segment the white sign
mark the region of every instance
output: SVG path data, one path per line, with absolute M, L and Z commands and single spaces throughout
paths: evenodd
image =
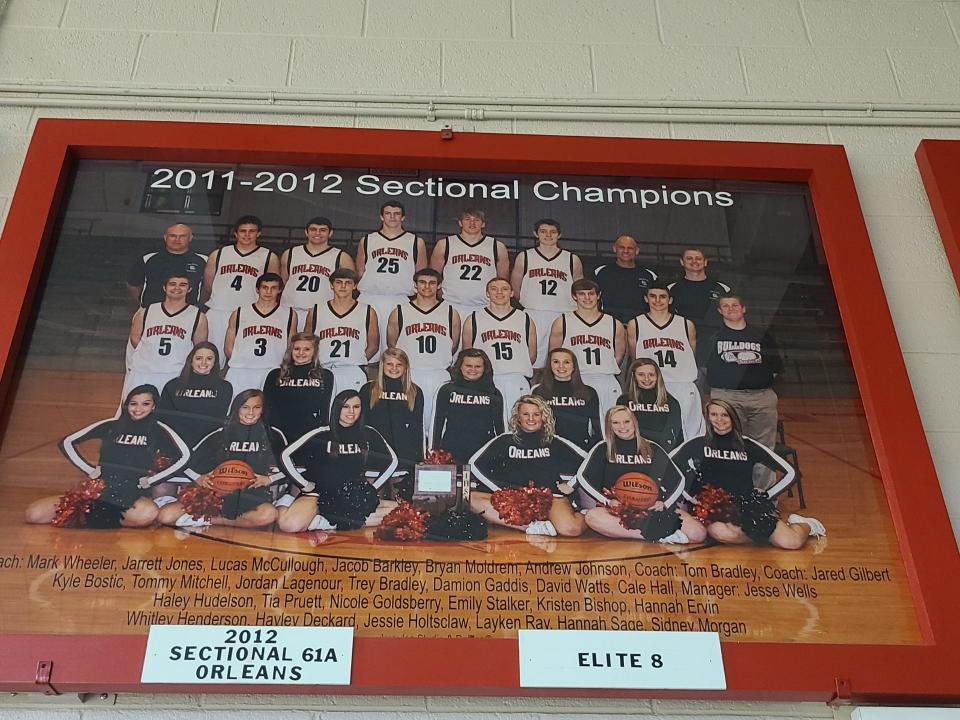
M 557 631 L 519 630 L 520 687 L 683 689 L 726 689 L 726 683 L 719 639 L 717 633 L 697 632 Z
M 318 684 L 349 685 L 351 677 L 353 634 L 353 627 L 271 628 L 255 626 L 205 626 L 155 625 L 150 628 L 141 679 L 142 683 L 263 684 Z

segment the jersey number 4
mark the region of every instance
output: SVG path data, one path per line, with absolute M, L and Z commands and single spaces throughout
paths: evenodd
M 234 279 L 230 283 L 230 287 L 237 291 L 241 291 L 243 288 L 243 276 L 237 274 Z
M 677 364 L 674 352 L 673 350 L 667 350 L 665 351 L 659 350 L 654 352 L 658 363 L 661 368 L 668 366 L 676 368 Z

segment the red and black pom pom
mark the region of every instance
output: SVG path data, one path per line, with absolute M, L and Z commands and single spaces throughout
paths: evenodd
M 379 540 L 406 542 L 419 540 L 423 538 L 426 530 L 426 523 L 430 517 L 429 513 L 413 507 L 409 502 L 400 501 L 397 506 L 384 517 L 381 523 L 376 529 L 374 535 Z
M 429 451 L 426 455 L 423 462 L 424 464 L 433 465 L 449 465 L 456 464 L 454 456 L 449 452 L 442 449 L 436 448 Z
M 196 519 L 209 519 L 220 516 L 222 512 L 224 496 L 213 490 L 194 485 L 181 490 L 178 500 L 186 513 Z
M 503 488 L 493 493 L 490 499 L 491 505 L 505 523 L 514 526 L 523 526 L 535 521 L 548 520 L 553 498 L 550 488 L 536 487 L 531 481 L 526 488 Z
M 60 497 L 52 522 L 53 526 L 70 528 L 77 527 L 84 527 L 91 507 L 101 496 L 105 487 L 104 481 L 100 479 L 88 479 L 80 482 L 72 489 Z

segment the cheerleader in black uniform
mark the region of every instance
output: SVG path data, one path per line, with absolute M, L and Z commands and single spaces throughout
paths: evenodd
M 331 425 L 314 429 L 290 444 L 281 455 L 282 468 L 301 493 L 291 505 L 279 510 L 278 527 L 285 532 L 300 532 L 306 530 L 337 530 L 378 525 L 384 516 L 397 505 L 394 501 L 378 500 L 376 491 L 384 485 L 397 468 L 397 456 L 378 431 L 366 423 L 359 394 L 356 390 L 344 390 L 334 398 L 330 411 Z M 362 508 L 348 506 L 350 502 L 363 503 Z
M 575 511 L 567 497 L 572 493 L 577 471 L 585 456 L 584 452 L 572 443 L 556 434 L 555 420 L 549 405 L 540 397 L 526 394 L 516 402 L 510 420 L 508 432 L 496 437 L 475 453 L 470 461 L 474 477 L 488 492 L 474 492 L 471 496 L 471 505 L 475 512 L 482 513 L 487 522 L 523 530 L 530 535 L 559 535 L 571 537 L 579 536 L 584 530 L 583 516 Z M 503 487 L 525 487 L 532 481 L 535 486 L 549 488 L 554 496 L 548 520 L 535 521 L 524 527 L 509 526 L 502 520 L 490 501 L 491 493 Z
M 584 384 L 581 378 L 576 357 L 573 352 L 565 348 L 556 348 L 549 353 L 547 364 L 539 385 L 534 387 L 531 394 L 541 397 L 549 404 L 555 416 L 557 434 L 569 440 L 586 452 L 602 439 L 598 396 L 594 388 Z
M 632 361 L 627 372 L 627 391 L 618 398 L 618 405 L 625 406 L 634 413 L 641 435 L 656 443 L 669 452 L 683 442 L 682 416 L 678 401 L 667 392 L 659 367 L 653 359 L 643 357 Z
M 105 486 L 101 496 L 87 516 L 86 527 L 147 527 L 157 518 L 158 506 L 149 498 L 149 488 L 164 481 L 179 471 L 188 461 L 190 454 L 188 446 L 169 426 L 158 420 L 155 411 L 158 401 L 157 389 L 151 385 L 141 385 L 132 389 L 124 400 L 122 414 L 118 417 L 98 421 L 68 436 L 61 441 L 60 448 L 69 461 L 89 477 L 103 479 Z M 26 521 L 30 523 L 49 523 L 55 518 L 60 496 L 41 498 L 30 504 L 26 511 Z M 98 464 L 94 466 L 79 453 L 77 445 L 91 439 L 101 440 Z M 159 455 L 165 457 L 170 463 L 166 468 L 154 473 L 154 462 Z
M 180 527 L 194 527 L 212 524 L 252 528 L 270 525 L 277 518 L 271 489 L 283 476 L 278 471 L 280 452 L 286 444 L 286 439 L 281 431 L 266 424 L 263 419 L 263 391 L 249 388 L 238 394 L 232 403 L 229 415 L 222 427 L 206 436 L 194 449 L 186 473 L 198 486 L 212 488 L 212 471 L 227 460 L 240 460 L 250 465 L 256 476 L 250 487 L 224 495 L 222 514 L 209 520 L 194 518 L 187 514 L 179 501 L 162 507 L 159 520 L 164 524 Z
M 319 338 L 312 333 L 302 332 L 293 335 L 280 367 L 269 371 L 264 386 L 265 412 L 269 422 L 280 429 L 288 439 L 294 439 L 317 427 L 327 424 L 333 385 L 333 374 L 320 364 L 318 353 Z
M 484 351 L 472 348 L 460 351 L 452 369 L 452 381 L 441 386 L 437 396 L 434 422 L 432 447 L 450 452 L 458 464 L 466 464 L 477 450 L 490 440 L 503 432 L 503 400 L 500 392 L 493 383 L 493 370 L 489 359 Z
M 739 417 L 731 405 L 721 400 L 711 400 L 707 405 L 707 435 L 688 440 L 670 454 L 676 465 L 691 478 L 688 487 L 691 494 L 697 494 L 701 505 L 709 487 L 722 489 L 731 498 L 718 510 L 729 520 L 708 522 L 707 531 L 718 543 L 743 544 L 751 542 L 766 542 L 783 549 L 800 549 L 809 536 L 825 536 L 826 530 L 818 520 L 793 514 L 785 522 L 776 516 L 772 499 L 789 486 L 796 476 L 793 467 L 766 447 L 742 434 Z M 754 466 L 758 463 L 783 474 L 779 481 L 766 491 L 755 491 L 752 480 Z
M 682 497 L 685 485 L 683 476 L 662 447 L 641 435 L 635 415 L 627 407 L 618 405 L 608 411 L 605 420 L 605 441 L 597 442 L 578 471 L 580 493 L 597 505 L 585 514 L 586 524 L 595 531 L 608 537 L 643 540 L 652 539 L 665 543 L 703 542 L 707 537 L 706 529 L 690 514 L 676 506 Z M 679 530 L 659 538 L 646 538 L 642 530 L 625 528 L 617 517 L 608 512 L 605 506 L 619 504 L 617 500 L 603 491 L 611 491 L 619 477 L 628 472 L 643 473 L 655 481 L 660 489 L 659 500 L 649 509 L 655 511 L 674 511 L 680 518 Z
M 208 342 L 201 342 L 194 346 L 179 376 L 167 382 L 162 391 L 157 412 L 158 418 L 175 430 L 191 448 L 211 432 L 222 426 L 228 410 L 233 393 L 232 385 L 220 377 L 219 355 L 215 345 Z M 190 481 L 181 475 L 154 486 L 150 492 L 159 508 L 176 500 L 179 488 Z
M 408 356 L 402 349 L 388 348 L 384 352 L 380 362 L 376 379 L 363 385 L 360 390 L 361 403 L 366 423 L 378 431 L 398 456 L 398 467 L 391 480 L 398 497 L 409 500 L 412 495 L 412 480 L 415 465 L 423 460 L 423 441 L 424 401 L 423 394 L 418 386 L 411 381 Z
M 228 411 L 233 393 L 232 384 L 221 378 L 217 347 L 209 342 L 201 342 L 194 346 L 179 376 L 168 382 L 163 388 L 158 407 L 158 417 L 178 432 L 191 448 L 210 433 L 222 426 Z

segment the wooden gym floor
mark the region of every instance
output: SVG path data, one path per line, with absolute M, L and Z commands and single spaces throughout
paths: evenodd
M 780 407 L 789 443 L 799 451 L 809 514 L 821 519 L 830 534 L 795 553 L 763 547 L 675 546 L 607 540 L 591 534 L 575 539 L 531 537 L 509 530 L 492 530 L 486 542 L 389 544 L 375 540 L 371 531 L 296 534 L 223 528 L 188 533 L 162 527 L 143 530 L 71 530 L 23 524 L 23 508 L 36 498 L 65 491 L 82 477 L 57 451 L 56 442 L 71 431 L 113 413 L 122 378 L 115 374 L 28 370 L 21 379 L 0 454 L 0 519 L 4 540 L 0 556 L 0 633 L 144 634 L 153 623 L 295 624 L 302 625 L 356 624 L 358 635 L 514 637 L 518 628 L 714 630 L 727 641 L 919 644 L 923 640 L 859 401 L 848 399 L 784 399 Z M 798 510 L 797 496 L 781 500 L 782 515 Z

